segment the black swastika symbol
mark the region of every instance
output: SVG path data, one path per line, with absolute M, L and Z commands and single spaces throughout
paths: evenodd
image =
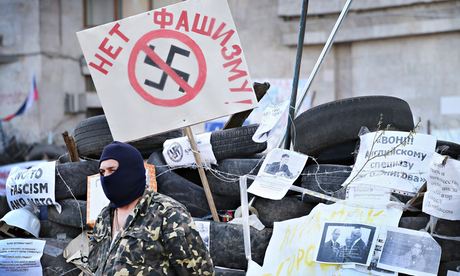
M 171 65 L 175 54 L 179 54 L 189 58 L 190 51 L 171 45 L 166 61 L 166 64 L 169 66 L 186 82 L 188 81 L 190 75 L 184 72 L 177 69 L 172 68 Z M 145 80 L 144 84 L 149 86 L 163 91 L 165 86 L 166 81 L 169 76 L 163 71 L 161 78 L 159 83 L 157 83 L 147 79 Z M 144 58 L 144 63 L 151 65 L 155 67 L 160 68 L 148 55 Z M 150 49 L 154 50 L 155 46 L 149 45 Z M 185 92 L 181 86 L 179 92 Z

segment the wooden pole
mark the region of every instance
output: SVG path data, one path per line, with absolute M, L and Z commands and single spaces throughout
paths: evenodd
M 200 154 L 198 151 L 196 142 L 193 135 L 191 127 L 187 126 L 189 127 L 185 127 L 185 132 L 190 142 L 191 147 L 194 155 L 198 170 L 200 178 L 202 182 L 205 193 L 211 212 L 214 221 L 219 222 L 219 218 L 217 212 L 209 185 L 208 181 L 203 168 Z
M 71 162 L 78 162 L 80 161 L 79 158 L 76 145 L 74 140 L 72 136 L 67 133 L 69 132 L 65 131 L 62 135 L 68 151 Z

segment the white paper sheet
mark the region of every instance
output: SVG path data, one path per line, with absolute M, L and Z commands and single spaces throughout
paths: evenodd
M 196 166 L 196 161 L 188 139 L 188 137 L 179 137 L 181 138 L 170 139 L 165 141 L 163 145 L 163 155 L 167 164 L 171 167 L 184 167 Z M 197 135 L 195 137 L 197 148 L 201 156 L 202 161 L 207 167 L 211 164 L 217 164 L 217 161 L 212 150 L 212 146 L 210 141 L 211 135 L 210 132 Z
M 46 242 L 42 240 L 30 239 L 6 239 L 4 240 L 0 240 L 0 275 L 28 276 L 31 275 L 42 275 L 42 269 L 40 259 L 43 255 L 43 251 Z

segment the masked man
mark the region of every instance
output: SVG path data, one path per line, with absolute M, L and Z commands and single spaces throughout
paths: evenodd
M 146 189 L 146 179 L 143 159 L 139 151 L 130 145 L 118 142 L 113 142 L 104 148 L 100 161 L 100 176 L 101 184 L 105 194 L 110 201 L 110 205 L 103 209 L 98 217 L 90 239 L 89 268 L 97 275 L 214 275 L 213 265 L 208 251 L 195 228 L 195 224 L 184 206 L 171 198 Z

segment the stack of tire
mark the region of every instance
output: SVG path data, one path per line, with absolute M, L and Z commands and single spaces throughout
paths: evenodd
M 306 111 L 298 116 L 294 121 L 292 132 L 294 150 L 311 156 L 300 177 L 296 180 L 295 185 L 343 199 L 345 194 L 340 186 L 350 174 L 357 150 L 360 130 L 364 127 L 372 131 L 389 127 L 393 130 L 408 131 L 415 129 L 409 105 L 404 101 L 395 97 L 379 96 L 369 96 L 345 99 L 324 104 Z M 59 232 L 65 232 L 69 238 L 76 236 L 84 226 L 86 211 L 86 177 L 97 172 L 98 159 L 104 146 L 113 141 L 105 116 L 96 116 L 84 120 L 75 128 L 74 135 L 80 157 L 88 161 L 61 164 L 57 165 L 56 188 L 56 198 L 64 208 L 60 215 L 53 210 L 48 210 L 48 222 L 42 225 L 42 235 L 53 237 Z M 248 174 L 256 175 L 263 160 L 261 153 L 266 149 L 266 143 L 260 144 L 254 143 L 251 138 L 258 126 L 253 125 L 213 132 L 211 136 L 211 144 L 218 164 L 205 171 L 218 210 L 234 210 L 240 206 L 239 176 Z M 155 165 L 159 192 L 172 197 L 185 205 L 194 217 L 201 218 L 211 215 L 197 169 L 169 169 L 162 155 L 162 145 L 165 140 L 182 136 L 180 130 L 167 133 L 146 138 L 132 143 L 150 163 Z M 261 265 L 272 233 L 273 223 L 306 215 L 319 203 L 325 201 L 318 198 L 309 196 L 301 196 L 297 193 L 289 192 L 282 200 L 274 201 L 256 197 L 252 206 L 257 210 L 258 216 L 266 228 L 260 232 L 251 227 L 252 259 Z M 210 222 L 210 251 L 215 265 L 231 269 L 218 269 L 218 275 L 244 275 L 244 271 L 247 267 L 241 226 L 222 222 Z M 420 229 L 426 225 L 428 217 L 420 212 L 405 212 L 400 223 L 401 227 Z M 443 266 L 451 265 L 460 258 L 454 249 L 458 242 L 440 242 L 443 248 L 442 258 Z M 441 220 L 436 229 L 441 234 L 458 236 L 456 224 Z M 459 148 L 456 144 L 438 141 L 439 146 L 443 153 L 458 159 Z M 77 200 L 73 199 L 67 187 L 69 186 Z

